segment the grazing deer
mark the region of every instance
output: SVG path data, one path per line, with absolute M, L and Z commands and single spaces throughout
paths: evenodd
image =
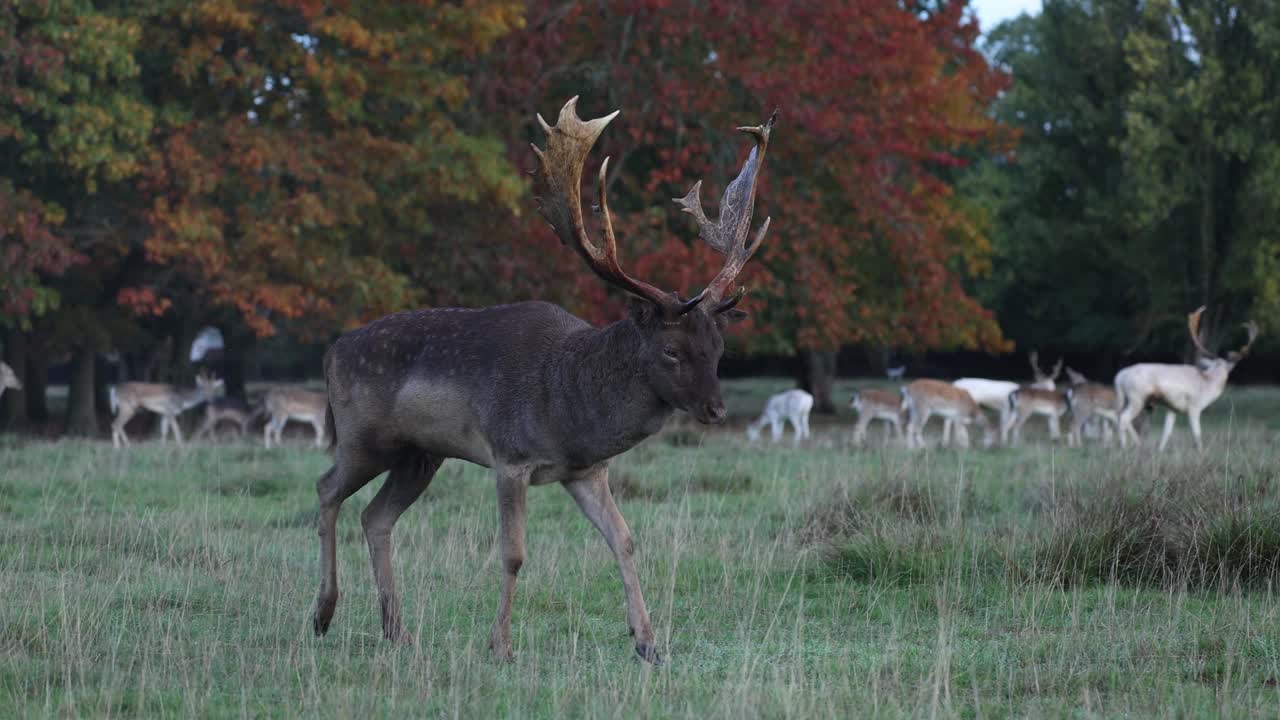
M 1022 426 L 1033 416 L 1042 415 L 1047 417 L 1051 441 L 1060 438 L 1060 418 L 1068 412 L 1069 404 L 1063 392 L 1033 387 L 1015 389 L 1008 397 L 1011 421 L 1002 428 L 1002 444 L 1020 443 Z
M 906 370 L 905 364 L 899 366 L 886 368 L 886 377 L 891 380 L 899 380 L 904 377 Z
M 141 409 L 161 415 L 160 437 L 163 442 L 171 429 L 179 446 L 184 442 L 177 418 L 179 414 L 212 398 L 223 388 L 223 381 L 201 372 L 196 378 L 196 387 L 192 389 L 179 389 L 173 385 L 152 383 L 130 382 L 111 387 L 109 391 L 110 406 L 115 416 L 112 426 L 112 445 L 117 448 L 130 446 L 130 442 L 125 430 L 127 423 Z
M 230 422 L 235 425 L 238 437 L 243 438 L 249 425 L 262 413 L 264 409 L 261 403 L 251 403 L 243 399 L 230 397 L 219 397 L 208 400 L 205 405 L 205 411 L 203 423 L 192 437 L 196 439 L 202 438 L 215 432 L 219 422 Z
M 3 362 L 0 362 L 0 396 L 2 396 L 5 389 L 23 390 L 23 385 L 12 368 Z
M 858 413 L 858 420 L 853 433 L 854 442 L 860 444 L 865 441 L 867 428 L 874 420 L 880 420 L 888 424 L 893 438 L 898 440 L 902 435 L 902 419 L 903 409 L 900 395 L 889 391 L 871 388 L 853 392 L 849 406 Z
M 953 382 L 953 386 L 967 392 L 980 406 L 994 411 L 998 414 L 1001 439 L 1003 439 L 1004 430 L 1011 422 L 1010 409 L 1008 401 L 1009 395 L 1021 387 L 1016 383 L 1009 381 L 993 380 L 977 378 L 962 378 Z M 944 425 L 944 439 L 950 436 L 952 423 L 948 419 Z
M 969 393 L 945 381 L 922 379 L 913 382 L 901 388 L 901 408 L 908 413 L 908 423 L 906 435 L 907 448 L 924 448 L 923 429 L 932 415 L 938 415 L 949 421 L 955 421 L 955 440 L 962 447 L 969 447 L 966 426 L 973 422 L 984 430 L 984 446 L 990 446 L 994 435 L 990 422 L 982 408 Z M 943 445 L 949 444 L 951 440 L 944 427 Z
M 274 388 L 267 393 L 264 406 L 269 419 L 264 428 L 264 444 L 266 448 L 271 449 L 273 437 L 277 446 L 281 445 L 283 429 L 290 419 L 310 423 L 314 430 L 316 448 L 322 448 L 326 437 L 325 424 L 325 415 L 328 398 L 325 393 L 305 390 L 300 388 Z
M 762 427 L 767 423 L 770 427 L 771 442 L 778 442 L 782 434 L 784 421 L 789 422 L 794 432 L 794 444 L 798 446 L 804 440 L 810 437 L 809 426 L 809 416 L 814 402 L 812 394 L 802 390 L 794 389 L 770 396 L 761 415 L 746 428 L 750 442 L 758 440 Z
M 1257 325 L 1251 321 L 1243 323 L 1249 337 L 1241 349 L 1228 353 L 1225 360 L 1208 351 L 1202 343 L 1199 334 L 1200 318 L 1206 307 L 1202 307 L 1188 315 L 1188 326 L 1192 341 L 1200 354 L 1198 365 L 1144 363 L 1130 366 L 1120 371 L 1115 377 L 1115 389 L 1119 397 L 1119 431 L 1122 446 L 1127 446 L 1129 440 L 1140 442 L 1132 422 L 1148 403 L 1158 403 L 1166 408 L 1165 422 L 1158 450 L 1163 451 L 1172 433 L 1177 413 L 1186 413 L 1197 450 L 1203 450 L 1200 423 L 1200 414 L 1223 393 L 1229 375 L 1239 361 L 1246 357 L 1258 334 Z
M 1100 426 L 1104 444 L 1110 444 L 1112 432 L 1118 425 L 1119 416 L 1117 395 L 1113 386 L 1088 381 L 1084 375 L 1067 366 L 1066 371 L 1070 383 L 1064 392 L 1071 416 L 1071 423 L 1067 436 L 1068 446 L 1077 447 L 1082 445 L 1086 429 L 1091 423 Z
M 584 123 L 575 113 L 576 97 L 565 104 L 554 127 L 537 118 L 547 136 L 546 150 L 535 148 L 541 212 L 564 244 L 571 246 L 601 279 L 633 296 L 628 316 L 601 329 L 545 302 L 524 302 L 488 308 L 422 310 L 393 314 L 340 337 L 324 355 L 329 404 L 326 423 L 335 451 L 334 466 L 318 481 L 321 584 L 313 621 L 316 634 L 326 633 L 338 601 L 335 525 L 341 503 L 383 471 L 391 472 L 361 516 L 381 605 L 383 635 L 390 640 L 404 637 L 391 563 L 390 533 L 398 518 L 423 492 L 445 459 L 458 458 L 493 468 L 498 500 L 501 589 L 489 645 L 499 659 L 512 657 L 511 614 L 518 573 L 524 561 L 526 490 L 532 485 L 561 484 L 601 534 L 614 555 L 621 575 L 636 652 L 647 661 L 659 663 L 656 641 L 635 569 L 633 537 L 615 503 L 608 484 L 608 461 L 658 431 L 675 410 L 685 410 L 703 424 L 720 424 L 727 416 L 716 373 L 726 326 L 746 316 L 735 307 L 745 291 L 732 291 L 737 276 L 766 236 L 768 218 L 748 244 L 757 184 L 777 112 L 762 126 L 738 128 L 755 140 L 738 176 L 725 188 L 717 221 L 706 217 L 700 202 L 700 181 L 677 204 L 697 221 L 700 237 L 728 259 L 703 292 L 687 300 L 628 275 L 620 265 L 606 196 L 607 158 L 599 172 L 599 241 L 591 239 L 580 200 L 582 167 L 596 139 L 617 113 Z

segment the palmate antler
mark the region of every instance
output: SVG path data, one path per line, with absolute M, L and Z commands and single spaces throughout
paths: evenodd
M 766 218 L 749 246 L 745 244 L 752 220 L 758 178 L 763 165 L 772 128 L 779 112 L 775 110 L 763 125 L 736 129 L 754 137 L 756 142 L 738 175 L 725 189 L 720 203 L 718 219 L 713 222 L 706 216 L 700 201 L 701 180 L 697 181 L 687 195 L 674 201 L 698 223 L 700 234 L 704 241 L 726 256 L 726 263 L 703 292 L 713 303 L 718 303 L 749 259 L 760 246 L 767 232 L 771 218 Z M 741 288 L 732 297 L 716 309 L 727 309 L 738 301 L 745 290 Z
M 547 135 L 546 150 L 532 146 L 540 165 L 538 179 L 547 191 L 538 200 L 540 214 L 549 222 L 564 244 L 571 246 L 585 259 L 591 269 L 605 281 L 659 306 L 667 320 L 685 314 L 707 299 L 717 304 L 714 313 L 730 309 L 740 299 L 742 291 L 723 303 L 719 301 L 763 239 L 769 225 L 767 218 L 749 247 L 744 244 L 752 218 L 757 180 L 777 112 L 762 126 L 737 128 L 756 137 L 756 143 L 738 176 L 726 189 L 721 204 L 719 219 L 713 223 L 705 216 L 699 200 L 700 180 L 685 198 L 675 200 L 685 212 L 692 214 L 699 224 L 701 238 L 727 256 L 725 265 L 703 292 L 688 300 L 682 300 L 674 293 L 668 293 L 625 273 L 618 263 L 616 242 L 605 192 L 608 158 L 603 163 L 598 175 L 603 246 L 593 243 L 586 230 L 581 205 L 581 176 L 586 157 L 604 129 L 620 112 L 585 122 L 576 115 L 576 95 L 561 110 L 555 126 L 549 126 L 539 114 L 539 123 Z
M 1217 357 L 1214 353 L 1210 352 L 1203 344 L 1200 337 L 1200 323 L 1202 314 L 1206 310 L 1206 306 L 1202 306 L 1188 315 L 1188 325 L 1192 341 L 1198 351 L 1207 357 L 1212 358 Z M 1242 324 L 1248 335 L 1247 342 L 1238 350 L 1228 353 L 1228 359 L 1233 362 L 1237 362 L 1247 355 L 1259 334 L 1258 325 L 1251 320 Z
M 674 296 L 629 275 L 620 267 L 617 256 L 617 246 L 605 192 L 608 158 L 602 163 L 599 175 L 599 189 L 604 247 L 592 242 L 586 230 L 581 205 L 581 177 L 585 159 L 602 131 L 621 111 L 616 111 L 604 117 L 584 122 L 576 114 L 577 95 L 564 104 L 554 127 L 548 125 L 539 113 L 537 119 L 547 136 L 547 147 L 544 152 L 535 145 L 531 146 L 540 163 L 539 180 L 546 186 L 548 194 L 538 198 L 539 211 L 557 233 L 563 243 L 572 247 L 584 258 L 591 269 L 607 282 L 658 305 L 668 317 L 681 315 L 690 311 L 702 300 L 702 296 L 683 302 Z

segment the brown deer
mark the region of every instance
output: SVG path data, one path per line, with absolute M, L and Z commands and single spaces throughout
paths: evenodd
M 968 448 L 969 442 L 966 426 L 972 422 L 984 430 L 984 446 L 989 446 L 994 439 L 994 431 L 984 411 L 968 392 L 944 381 L 929 379 L 920 379 L 900 388 L 901 408 L 909 415 L 905 441 L 908 448 L 925 448 L 923 429 L 932 415 L 938 415 L 944 418 L 942 445 L 951 444 L 953 429 L 955 444 Z
M 113 447 L 130 446 L 130 441 L 124 429 L 128 422 L 140 409 L 161 415 L 160 434 L 163 442 L 171 429 L 179 446 L 184 442 L 177 419 L 181 413 L 214 397 L 223 388 L 223 381 L 203 373 L 196 377 L 196 387 L 192 389 L 180 389 L 172 385 L 136 382 L 128 382 L 109 388 L 109 402 L 115 417 L 112 426 Z
M 865 441 L 867 429 L 872 421 L 881 420 L 888 424 L 892 437 L 896 439 L 902 437 L 902 399 L 898 393 L 881 389 L 869 388 L 856 391 L 851 395 L 850 407 L 858 413 L 858 419 L 853 432 L 853 443 L 860 444 Z
M 728 259 L 703 292 L 687 300 L 628 275 L 620 266 L 606 192 L 607 158 L 599 170 L 599 242 L 590 238 L 580 200 L 582 167 L 597 138 L 617 113 L 584 123 L 575 113 L 576 97 L 565 104 L 554 127 L 537 117 L 548 138 L 545 151 L 535 147 L 541 213 L 565 244 L 571 246 L 600 278 L 634 296 L 627 317 L 598 329 L 551 303 L 527 302 L 477 309 L 417 310 L 390 315 L 340 337 L 324 356 L 329 406 L 326 422 L 335 452 L 334 466 L 318 481 L 321 585 L 313 619 L 316 634 L 326 633 L 338 600 L 334 528 L 342 502 L 385 470 L 390 473 L 361 516 L 380 599 L 383 635 L 393 640 L 405 637 L 391 564 L 391 532 L 399 516 L 422 494 L 445 459 L 460 458 L 495 470 L 502 575 L 498 606 L 488 645 L 499 659 L 512 657 L 511 614 L 518 573 L 524 561 L 526 490 L 532 485 L 561 484 L 601 534 L 615 556 L 626 597 L 628 621 L 637 653 L 648 662 L 660 661 L 636 569 L 632 534 L 615 504 L 608 483 L 608 460 L 657 432 L 677 408 L 704 424 L 722 423 L 726 415 L 717 374 L 726 325 L 746 316 L 734 307 L 745 291 L 730 292 L 740 271 L 765 238 L 767 219 L 748 244 L 757 183 L 776 113 L 762 126 L 739 128 L 755 141 L 739 174 L 724 191 L 718 220 L 708 219 L 701 207 L 698 182 L 677 204 L 697 221 L 701 237 Z
M 264 428 L 264 446 L 268 449 L 272 447 L 273 438 L 277 446 L 281 445 L 283 429 L 290 419 L 310 423 L 314 430 L 314 443 L 317 448 L 323 447 L 325 438 L 325 417 L 327 398 L 325 393 L 290 387 L 278 387 L 269 391 L 265 399 L 265 409 L 269 419 Z
M 243 438 L 248 427 L 264 410 L 260 402 L 250 402 L 240 398 L 232 397 L 217 397 L 206 402 L 203 422 L 197 431 L 193 435 L 193 439 L 199 439 L 216 433 L 216 429 L 219 423 L 230 422 L 236 427 L 237 437 Z

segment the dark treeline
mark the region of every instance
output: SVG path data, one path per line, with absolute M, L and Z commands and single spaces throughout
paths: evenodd
M 740 159 L 741 143 L 726 130 L 783 108 L 756 214 L 774 216 L 770 239 L 746 275 L 752 322 L 734 339 L 725 373 L 791 373 L 830 410 L 829 383 L 835 373 L 875 374 L 902 362 L 936 375 L 1024 375 L 1026 349 L 1066 353 L 1079 368 L 1102 378 L 1136 359 L 1186 357 L 1185 313 L 1205 303 L 1211 345 L 1235 344 L 1234 325 L 1249 316 L 1262 324 L 1263 340 L 1238 377 L 1259 379 L 1280 301 L 1280 10 L 1271 2 L 1143 2 L 1047 0 L 1043 14 L 1006 23 L 982 38 L 964 2 L 691 0 L 685 3 L 484 0 L 459 6 L 300 0 L 170 3 L 17 1 L 0 7 L 0 343 L 27 388 L 0 398 L 0 425 L 54 424 L 75 435 L 98 432 L 110 383 L 132 378 L 187 384 L 195 372 L 188 351 L 201 328 L 216 326 L 226 342 L 213 365 L 235 395 L 251 380 L 315 375 L 321 350 L 340 331 L 399 308 L 548 299 L 599 323 L 619 317 L 623 306 L 537 220 L 526 178 L 535 113 L 551 114 L 574 93 L 587 117 L 622 108 L 588 169 L 612 155 L 608 189 L 628 267 L 657 284 L 696 293 L 718 264 L 671 202 L 701 178 L 710 205 Z M 52 419 L 45 390 L 48 384 L 71 384 L 66 414 Z

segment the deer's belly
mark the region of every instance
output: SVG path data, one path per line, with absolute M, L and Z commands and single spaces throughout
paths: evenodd
M 493 451 L 481 430 L 479 419 L 465 393 L 444 383 L 420 382 L 406 384 L 397 395 L 392 421 L 398 438 L 424 451 L 437 456 L 463 459 L 487 467 L 493 467 Z

